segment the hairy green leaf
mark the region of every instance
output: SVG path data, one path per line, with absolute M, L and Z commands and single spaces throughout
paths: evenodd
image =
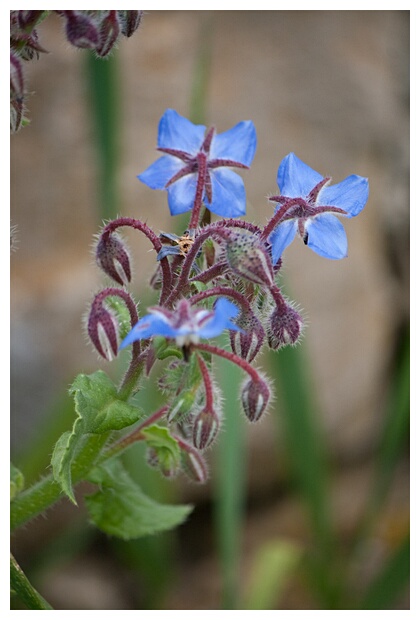
M 137 483 L 132 479 L 119 460 L 112 459 L 94 469 L 89 476 L 89 480 L 99 485 L 100 489 L 95 493 L 84 498 L 92 522 L 100 529 L 106 533 L 126 540 L 133 539 L 171 529 L 181 524 L 191 512 L 193 506 L 185 505 L 175 506 L 160 504 L 143 493 Z
M 72 466 L 77 458 L 84 458 L 83 449 L 92 450 L 91 442 L 87 443 L 88 435 L 104 435 L 104 442 L 109 433 L 114 430 L 120 430 L 135 423 L 140 418 L 141 412 L 139 408 L 119 400 L 116 388 L 112 382 L 103 371 L 98 371 L 90 375 L 79 374 L 70 389 L 70 393 L 74 395 L 75 407 L 77 417 L 74 423 L 72 431 L 65 432 L 59 439 L 55 447 L 51 461 L 55 480 L 59 483 L 70 500 L 76 503 L 72 486 Z

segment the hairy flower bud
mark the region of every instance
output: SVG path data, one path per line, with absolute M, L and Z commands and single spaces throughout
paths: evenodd
M 247 380 L 243 386 L 241 396 L 242 405 L 246 416 L 251 422 L 257 422 L 265 411 L 270 400 L 271 394 L 269 386 L 266 380 L 260 375 L 258 380 L 252 379 Z
M 115 44 L 120 32 L 120 25 L 117 16 L 117 11 L 113 10 L 110 10 L 108 15 L 100 22 L 99 31 L 98 43 L 95 48 L 96 53 L 101 57 L 107 56 L 110 52 Z
M 104 306 L 100 299 L 95 298 L 92 304 L 88 320 L 87 331 L 92 342 L 99 354 L 110 362 L 118 353 L 118 323 L 116 318 L 112 312 Z
M 191 446 L 186 449 L 186 445 L 183 441 L 180 446 L 181 448 L 181 463 L 182 471 L 187 475 L 189 479 L 197 483 L 204 484 L 208 479 L 208 468 L 205 460 L 199 452 Z
M 121 10 L 117 12 L 122 34 L 127 37 L 131 37 L 140 25 L 143 15 L 144 11 L 140 10 Z
M 87 11 L 67 10 L 56 11 L 66 19 L 66 37 L 71 44 L 79 48 L 95 49 L 99 42 L 99 34 L 96 20 Z
M 212 444 L 219 430 L 220 424 L 219 418 L 213 410 L 207 409 L 203 409 L 194 419 L 192 429 L 192 435 L 193 445 L 200 450 L 205 450 Z
M 293 345 L 297 343 L 302 332 L 304 323 L 300 314 L 287 302 L 282 306 L 277 306 L 270 317 L 267 332 L 268 343 L 271 349 L 277 349 L 286 345 Z
M 264 244 L 257 235 L 246 232 L 240 232 L 230 231 L 225 250 L 226 258 L 227 263 L 234 273 L 248 280 L 257 284 L 270 287 L 273 283 L 273 269 L 271 259 Z
M 119 284 L 125 285 L 131 281 L 131 271 L 129 254 L 124 244 L 118 235 L 114 234 L 112 235 L 105 235 L 101 236 L 96 248 L 96 258 L 98 266 L 111 278 Z
M 263 343 L 265 335 L 264 329 L 258 319 L 253 312 L 247 312 L 243 311 L 236 320 L 236 324 L 244 331 L 230 331 L 230 340 L 232 351 L 237 355 L 249 362 L 253 361 L 258 353 Z

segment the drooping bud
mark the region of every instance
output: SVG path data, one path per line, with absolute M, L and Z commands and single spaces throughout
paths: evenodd
M 226 245 L 225 254 L 227 263 L 234 273 L 254 283 L 261 285 L 270 287 L 273 283 L 273 268 L 271 259 L 265 245 L 257 235 L 246 232 L 229 231 L 229 236 L 226 241 Z
M 121 32 L 125 37 L 131 37 L 140 25 L 143 15 L 144 11 L 140 10 L 122 10 L 118 12 L 118 18 L 120 22 Z
M 97 296 L 93 301 L 89 315 L 87 328 L 88 334 L 93 344 L 100 355 L 109 361 L 118 355 L 118 323 L 114 314 L 107 308 L 104 305 L 101 298 Z
M 219 419 L 214 410 L 205 408 L 194 418 L 192 429 L 192 435 L 193 445 L 200 450 L 205 450 L 211 445 L 218 433 L 220 425 Z
M 71 44 L 79 48 L 95 49 L 99 42 L 99 34 L 96 20 L 89 14 L 85 11 L 69 10 L 65 10 L 61 11 L 56 11 L 66 19 L 66 37 Z
M 117 16 L 117 11 L 113 10 L 110 10 L 108 15 L 101 21 L 99 28 L 99 38 L 98 43 L 95 48 L 96 53 L 101 57 L 104 57 L 108 55 L 112 49 L 120 33 L 120 25 Z
M 277 349 L 286 345 L 293 345 L 297 343 L 302 332 L 304 324 L 302 317 L 291 305 L 286 302 L 283 304 L 277 305 L 270 317 L 267 332 L 267 337 L 270 348 Z
M 131 278 L 130 256 L 124 244 L 119 236 L 114 235 L 102 235 L 96 247 L 96 258 L 98 266 L 112 279 L 123 286 L 130 282 Z
M 236 324 L 244 331 L 230 331 L 230 341 L 233 352 L 249 362 L 253 361 L 258 353 L 263 343 L 265 335 L 264 329 L 258 319 L 252 311 L 247 312 L 243 311 L 236 320 Z
M 12 133 L 18 131 L 22 125 L 24 106 L 24 81 L 22 63 L 19 57 L 11 51 L 10 56 L 10 129 Z
M 245 414 L 249 421 L 256 422 L 261 418 L 266 409 L 271 397 L 271 392 L 267 381 L 260 375 L 258 380 L 252 379 L 247 380 L 243 386 L 241 394 L 241 398 L 242 404 Z
M 198 450 L 186 444 L 185 441 L 180 442 L 181 452 L 181 463 L 182 471 L 187 475 L 189 479 L 197 483 L 204 484 L 208 479 L 208 468 L 205 460 Z

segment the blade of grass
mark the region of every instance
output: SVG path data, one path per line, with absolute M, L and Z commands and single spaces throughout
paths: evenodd
M 334 574 L 333 564 L 334 552 L 334 537 L 331 512 L 328 499 L 328 476 L 327 455 L 317 415 L 304 348 L 300 347 L 287 347 L 271 355 L 269 359 L 272 375 L 278 389 L 278 400 L 281 404 L 278 408 L 279 423 L 283 432 L 282 447 L 288 456 L 292 475 L 298 486 L 310 520 L 314 543 L 314 552 L 309 554 L 305 564 L 308 570 L 310 579 L 317 595 L 327 608 L 334 608 L 338 605 L 339 593 L 338 573 Z
M 382 504 L 390 484 L 396 466 L 406 445 L 409 431 L 410 403 L 410 357 L 409 336 L 407 332 L 402 343 L 402 348 L 397 360 L 397 365 L 390 391 L 384 427 L 378 450 L 376 474 L 371 495 L 371 500 L 369 512 L 371 520 L 376 515 Z
M 275 609 L 286 587 L 288 582 L 296 568 L 302 555 L 302 551 L 296 543 L 288 540 L 271 540 L 258 549 L 254 562 L 252 578 L 248 586 L 243 609 L 262 610 Z
M 239 383 L 243 379 L 241 371 L 226 360 L 217 360 L 217 375 L 224 398 L 224 424 L 220 434 L 216 460 L 217 466 L 215 492 L 215 527 L 223 581 L 222 609 L 238 609 L 240 556 L 246 485 L 245 431 L 244 427 L 245 421 L 238 405 Z
M 408 584 L 410 572 L 410 541 L 408 536 L 390 558 L 388 562 L 378 576 L 369 587 L 364 597 L 359 609 L 371 610 L 378 609 L 392 609 L 392 605 L 396 602 L 397 598 Z
M 99 216 L 101 220 L 114 219 L 117 215 L 118 198 L 117 183 L 118 143 L 118 113 L 119 103 L 118 96 L 119 90 L 117 80 L 117 54 L 114 50 L 113 55 L 106 59 L 99 59 L 90 53 L 86 54 L 86 70 L 88 89 L 91 105 L 91 114 L 98 161 L 98 176 Z

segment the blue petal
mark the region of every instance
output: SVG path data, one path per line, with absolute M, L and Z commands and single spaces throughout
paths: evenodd
M 369 188 L 368 179 L 357 175 L 351 175 L 338 184 L 328 187 L 322 189 L 316 203 L 320 205 L 335 206 L 346 211 L 349 217 L 353 217 L 359 214 L 364 207 L 367 201 L 369 193 Z
M 315 171 L 297 157 L 294 153 L 289 153 L 282 161 L 279 167 L 277 177 L 277 182 L 282 195 L 293 198 L 300 197 L 305 198 L 310 192 L 323 178 L 319 173 Z
M 193 208 L 197 186 L 197 173 L 189 174 L 182 177 L 171 185 L 168 187 L 168 202 L 171 214 L 172 215 L 176 215 L 187 212 Z
M 198 335 L 203 338 L 210 338 L 218 336 L 226 329 L 241 331 L 239 327 L 230 320 L 238 315 L 239 311 L 236 305 L 225 298 L 219 298 L 214 307 L 214 314 L 198 331 Z
M 306 231 L 308 235 L 307 245 L 315 252 L 321 256 L 331 259 L 341 259 L 347 256 L 347 239 L 345 230 L 341 222 L 333 215 L 328 213 L 324 213 L 308 220 L 305 226 Z
M 119 348 L 121 349 L 134 342 L 135 341 L 149 338 L 153 336 L 164 336 L 170 338 L 176 337 L 177 333 L 167 322 L 160 317 L 151 314 L 143 316 L 140 320 L 132 329 L 123 340 Z
M 282 255 L 285 249 L 293 240 L 296 234 L 298 225 L 296 219 L 291 219 L 281 222 L 269 236 L 269 240 L 272 245 L 272 261 L 274 265 L 276 264 Z
M 257 144 L 257 140 L 255 127 L 252 121 L 242 121 L 229 130 L 220 134 L 216 135 L 212 143 L 210 151 L 210 159 L 220 158 L 233 160 L 248 166 L 251 164 L 254 157 Z
M 238 174 L 227 168 L 218 168 L 211 171 L 212 189 L 212 202 L 208 203 L 207 199 L 204 201 L 209 210 L 218 215 L 224 217 L 238 217 L 244 215 L 246 211 L 246 196 L 244 184 L 242 179 Z
M 139 174 L 137 178 L 152 189 L 164 190 L 166 184 L 185 164 L 180 159 L 170 156 L 161 157 L 145 170 L 143 173 Z
M 172 109 L 168 109 L 164 114 L 160 120 L 158 130 L 158 147 L 175 149 L 184 151 L 190 154 L 196 154 L 198 151 L 204 139 L 206 127 L 202 125 L 195 125 Z

